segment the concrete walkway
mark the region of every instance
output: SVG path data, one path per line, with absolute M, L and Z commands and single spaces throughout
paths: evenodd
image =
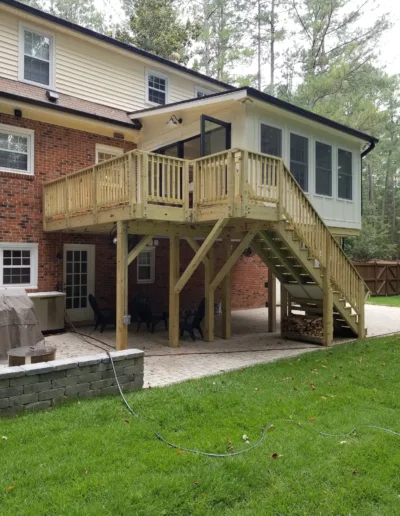
M 293 357 L 303 353 L 321 350 L 321 346 L 285 340 L 280 337 L 279 333 L 271 334 L 267 332 L 267 310 L 263 308 L 233 312 L 232 317 L 233 339 L 226 341 L 217 337 L 214 343 L 208 343 L 200 339 L 193 343 L 187 336 L 181 340 L 181 348 L 174 349 L 169 347 L 167 341 L 168 335 L 162 325 L 157 328 L 154 334 L 149 334 L 144 327 L 137 334 L 135 323 L 130 327 L 129 338 L 129 347 L 145 350 L 145 387 L 163 386 L 193 378 L 197 378 L 257 364 L 270 362 L 283 358 Z M 366 305 L 366 317 L 369 336 L 400 332 L 400 308 Z M 57 358 L 66 358 L 99 353 L 98 349 L 92 345 L 92 341 L 84 341 L 76 335 L 68 333 L 46 337 L 46 344 L 57 347 Z M 113 328 L 108 329 L 102 334 L 92 328 L 81 328 L 82 333 L 90 334 L 114 347 L 115 343 L 115 332 Z M 219 334 L 220 317 L 216 315 L 216 333 Z

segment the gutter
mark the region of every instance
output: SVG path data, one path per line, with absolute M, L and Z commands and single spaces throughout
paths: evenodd
M 38 106 L 45 108 L 78 116 L 95 120 L 102 122 L 120 126 L 135 130 L 140 130 L 142 126 L 139 121 L 132 121 L 132 123 L 117 120 L 92 113 L 90 113 L 67 107 L 48 103 L 44 101 L 23 97 L 15 94 L 0 91 L 0 97 L 25 103 Z

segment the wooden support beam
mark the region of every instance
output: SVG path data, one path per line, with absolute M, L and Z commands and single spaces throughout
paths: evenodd
M 129 252 L 128 257 L 128 265 L 130 265 L 145 247 L 152 241 L 153 237 L 153 235 L 148 235 L 143 237 L 139 243 Z
M 281 322 L 283 318 L 284 317 L 288 315 L 288 306 L 289 298 L 288 293 L 283 283 L 280 283 L 281 293 Z
M 363 281 L 360 280 L 359 306 L 358 319 L 358 336 L 361 340 L 362 339 L 366 337 L 365 322 L 365 289 Z
M 124 318 L 128 313 L 128 263 L 127 259 L 128 251 L 127 225 L 126 222 L 118 221 L 117 224 L 117 255 L 116 288 L 116 350 L 123 350 L 127 348 L 128 336 L 128 325 L 124 323 Z
M 225 277 L 223 281 L 222 290 L 222 339 L 230 339 L 232 335 L 231 326 L 231 271 Z M 232 252 L 231 239 L 228 237 L 223 239 L 223 249 L 224 261 L 226 262 L 229 258 Z
M 205 264 L 205 286 L 204 290 L 205 298 L 205 319 L 204 330 L 205 340 L 208 342 L 214 342 L 214 325 L 215 319 L 214 314 L 215 292 L 211 287 L 212 280 L 214 276 L 215 262 L 215 256 L 214 247 L 211 247 L 208 253 L 208 260 Z
M 333 291 L 330 279 L 331 271 L 331 235 L 327 232 L 326 245 L 326 266 L 323 271 L 323 345 L 328 346 L 332 343 L 333 337 Z
M 196 254 L 199 250 L 200 249 L 200 245 L 198 243 L 194 238 L 190 237 L 185 237 L 185 239 Z M 206 256 L 205 257 L 203 260 L 204 265 L 208 264 L 209 262 L 209 258 L 210 257 Z
M 276 278 L 270 268 L 268 268 L 268 332 L 276 332 Z
M 217 239 L 227 223 L 229 219 L 219 219 L 207 237 L 204 241 L 199 250 L 194 257 L 182 275 L 177 282 L 175 286 L 175 293 L 180 293 L 183 288 L 194 272 L 199 264 L 203 261 L 211 247 Z
M 179 347 L 179 338 L 180 334 L 179 325 L 179 293 L 175 293 L 175 286 L 178 280 L 180 263 L 179 259 L 180 243 L 180 237 L 174 236 L 170 238 L 170 253 L 169 260 L 170 260 L 169 269 L 169 342 L 170 347 Z
M 254 237 L 259 230 L 259 226 L 257 223 L 252 230 L 247 233 L 239 244 L 221 269 L 215 277 L 211 284 L 211 289 L 215 290 L 221 282 L 230 271 L 233 266 L 244 250 L 249 247 Z

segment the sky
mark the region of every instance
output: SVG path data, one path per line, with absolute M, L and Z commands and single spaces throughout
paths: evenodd
M 365 24 L 373 24 L 374 18 L 384 12 L 389 14 L 389 18 L 392 25 L 385 36 L 382 39 L 380 49 L 379 64 L 384 67 L 389 74 L 400 74 L 400 0 L 370 0 L 370 5 L 365 12 Z M 111 14 L 116 22 L 123 18 L 123 12 L 121 6 L 121 2 L 117 0 L 95 0 L 96 4 L 107 12 Z M 354 5 L 359 5 L 361 0 L 354 0 Z M 248 72 L 253 72 L 250 65 Z

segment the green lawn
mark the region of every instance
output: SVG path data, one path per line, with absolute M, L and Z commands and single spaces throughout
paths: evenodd
M 363 341 L 267 365 L 262 365 L 166 388 L 146 390 L 128 395 L 129 402 L 165 437 L 183 446 L 215 452 L 226 452 L 231 441 L 235 450 L 241 450 L 256 442 L 264 424 L 274 424 L 273 428 L 267 427 L 265 438 L 259 447 L 242 456 L 219 459 L 179 452 L 156 439 L 146 425 L 129 415 L 118 396 L 77 402 L 53 410 L 0 421 L 0 435 L 9 439 L 0 441 L 0 512 L 1 516 L 50 515 L 131 515 L 136 516 L 185 515 L 391 515 L 400 514 L 400 437 L 368 428 L 363 425 L 376 425 L 400 431 L 400 337 L 390 337 Z M 336 434 L 349 431 L 358 426 L 357 433 L 348 437 L 322 437 L 320 431 Z M 243 434 L 248 434 L 250 445 L 243 441 Z
M 367 303 L 369 304 L 380 305 L 396 307 L 400 307 L 400 296 L 379 296 L 375 297 L 369 297 Z

